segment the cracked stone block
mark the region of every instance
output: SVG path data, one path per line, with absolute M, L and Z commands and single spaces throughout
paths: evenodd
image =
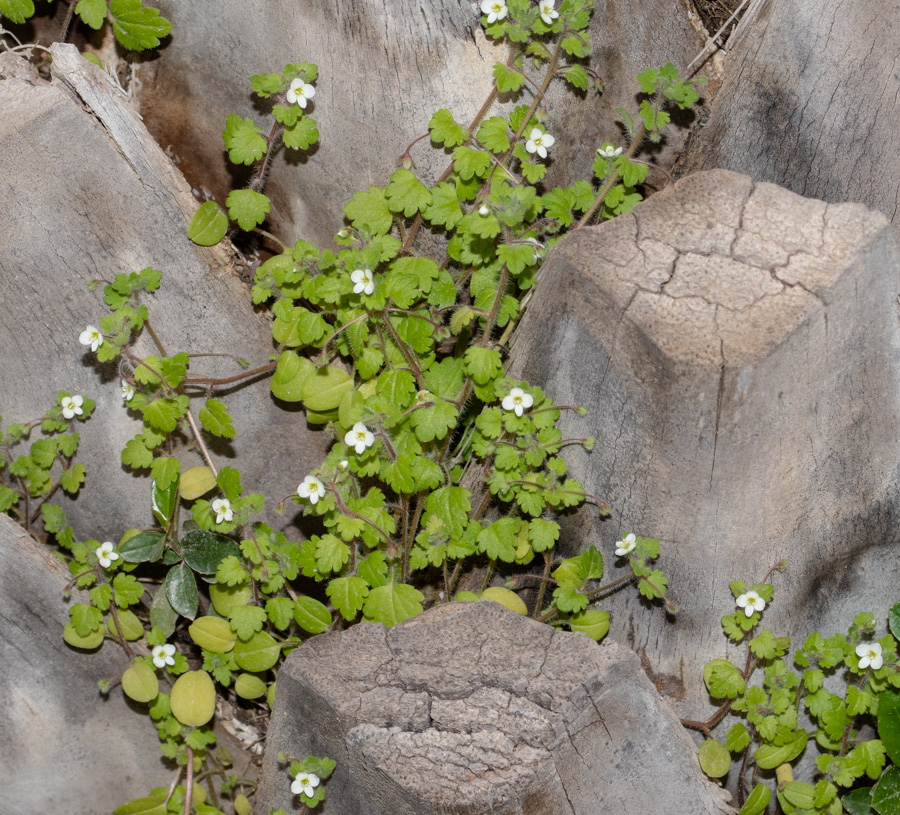
M 106 74 L 83 59 L 73 45 L 53 44 L 53 82 L 40 80 L 26 61 L 11 53 L 0 55 L 0 178 L 5 200 L 16 202 L 0 211 L 0 305 L 0 346 L 5 350 L 0 363 L 0 412 L 6 422 L 31 421 L 53 405 L 61 389 L 96 399 L 98 409 L 82 427 L 79 460 L 87 465 L 86 483 L 77 501 L 58 496 L 79 536 L 117 540 L 126 529 L 154 524 L 149 501 L 149 478 L 122 468 L 121 449 L 142 427 L 124 408 L 116 364 L 97 366 L 94 356 L 77 342 L 79 333 L 108 313 L 101 286 L 91 292 L 87 281 L 136 272 L 149 266 L 163 271 L 162 285 L 156 294 L 142 297 L 152 325 L 168 353 L 231 353 L 259 367 L 268 363 L 273 347 L 269 318 L 254 312 L 246 285 L 237 277 L 226 242 L 209 249 L 194 245 L 187 237 L 187 226 L 199 205 L 177 168 L 153 140 L 127 98 Z M 259 377 L 253 384 L 233 386 L 224 397 L 238 434 L 234 439 L 218 439 L 212 446 L 219 459 L 238 457 L 245 487 L 271 496 L 289 493 L 302 475 L 319 464 L 329 443 L 326 434 L 310 430 L 295 410 L 283 410 L 270 395 L 267 378 Z M 204 358 L 192 363 L 190 372 L 230 378 L 243 370 L 231 359 Z M 137 347 L 140 354 L 158 353 L 145 331 Z M 182 456 L 185 467 L 204 463 L 196 450 Z M 275 438 L 280 453 L 272 455 Z
M 900 536 L 900 325 L 898 305 L 900 263 L 889 223 L 882 215 L 857 204 L 825 204 L 726 170 L 715 170 L 686 177 L 615 220 L 578 231 L 557 246 L 544 267 L 534 300 L 516 333 L 510 372 L 541 387 L 559 403 L 588 406 L 586 419 L 563 415 L 563 436 L 598 438 L 592 454 L 571 447 L 566 456 L 573 476 L 613 507 L 607 522 L 586 510 L 565 521 L 560 544 L 571 553 L 595 543 L 611 562 L 615 540 L 630 532 L 661 539 L 661 567 L 670 579 L 670 595 L 681 608 L 675 621 L 651 610 L 632 592 L 618 592 L 603 605 L 612 612 L 611 635 L 636 649 L 652 679 L 684 718 L 703 720 L 713 710 L 700 677 L 706 660 L 735 653 L 723 637 L 719 618 L 735 609 L 729 580 L 761 581 L 778 560 L 787 559 L 787 571 L 774 576 L 775 600 L 764 612 L 763 626 L 800 644 L 814 629 L 825 635 L 846 630 L 857 611 L 872 610 L 883 632 L 888 608 L 898 601 Z
M 666 810 L 681 813 L 729 813 L 728 794 L 708 781 L 700 771 L 692 741 L 642 671 L 635 654 L 610 640 L 598 645 L 583 634 L 564 633 L 514 613 L 494 602 L 443 604 L 392 629 L 366 623 L 315 638 L 293 652 L 280 670 L 257 806 L 261 813 L 273 807 L 295 811 L 287 769 L 278 765 L 277 754 L 330 756 L 338 766 L 327 783 L 322 815 L 478 815 L 592 815 L 599 812 L 642 813 Z

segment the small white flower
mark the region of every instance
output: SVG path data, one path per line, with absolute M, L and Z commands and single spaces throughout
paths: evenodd
M 114 550 L 114 544 L 111 542 L 105 542 L 95 550 L 95 554 L 103 568 L 107 568 L 111 565 L 113 561 L 118 560 L 120 556 Z
M 357 422 L 349 432 L 345 436 L 344 442 L 348 445 L 354 447 L 357 454 L 362 454 L 366 449 L 374 444 L 374 436 L 362 422 Z
M 539 4 L 539 11 L 541 18 L 545 24 L 552 25 L 553 20 L 559 17 L 559 12 L 554 9 L 554 0 L 542 0 Z
M 297 78 L 292 81 L 286 95 L 287 101 L 291 104 L 296 103 L 302 108 L 306 109 L 308 100 L 313 98 L 315 94 L 315 89 L 312 85 L 305 83 L 301 78 Z
M 621 540 L 617 541 L 617 547 L 614 554 L 619 557 L 625 556 L 634 550 L 636 545 L 636 537 L 634 533 L 629 533 Z
M 62 411 L 64 418 L 68 419 L 72 419 L 77 415 L 83 415 L 82 406 L 84 402 L 83 397 L 79 395 L 62 397 L 61 403 Z
M 481 205 L 478 211 L 481 216 L 486 216 L 490 214 L 490 208 L 486 205 Z
M 127 402 L 131 401 L 135 394 L 135 389 L 132 384 L 123 379 L 121 382 L 121 388 L 123 396 L 123 400 Z
M 342 459 L 338 464 L 338 468 L 342 470 L 346 470 L 349 466 L 349 461 L 345 459 Z
M 516 416 L 521 417 L 524 410 L 530 408 L 533 404 L 534 400 L 532 396 L 519 387 L 513 387 L 510 392 L 502 401 L 502 405 L 503 409 L 515 412 Z
M 597 148 L 597 152 L 601 157 L 611 159 L 623 153 L 623 147 L 614 148 L 611 143 L 605 143 L 601 148 Z
M 484 0 L 481 4 L 481 10 L 483 14 L 487 15 L 487 23 L 490 24 L 502 20 L 507 16 L 508 10 L 505 0 Z
M 99 347 L 103 344 L 104 339 L 99 329 L 92 325 L 87 325 L 86 329 L 79 335 L 79 342 L 83 345 L 90 346 L 92 352 L 96 352 Z
M 363 293 L 370 296 L 374 291 L 375 287 L 373 275 L 371 269 L 357 269 L 351 273 L 351 279 L 354 284 L 353 293 L 358 294 Z
M 167 643 L 166 644 L 153 646 L 152 655 L 153 664 L 158 668 L 163 668 L 167 665 L 171 666 L 175 664 L 174 656 L 176 649 L 174 645 Z
M 229 522 L 233 519 L 233 514 L 229 499 L 220 499 L 212 500 L 211 507 L 212 511 L 216 514 L 216 523 Z
M 756 591 L 752 590 L 739 596 L 736 601 L 736 604 L 739 608 L 743 608 L 747 617 L 751 617 L 756 610 L 762 612 L 765 607 L 766 603 Z
M 878 670 L 883 666 L 882 646 L 878 643 L 863 642 L 858 645 L 855 650 L 856 654 L 860 657 L 859 664 L 860 669 L 870 668 L 873 670 Z
M 298 486 L 297 491 L 298 496 L 302 498 L 308 498 L 312 504 L 316 504 L 320 498 L 324 497 L 325 493 L 325 487 L 319 479 L 310 474 L 306 476 L 303 482 Z
M 540 158 L 545 159 L 547 156 L 547 148 L 551 147 L 555 142 L 555 138 L 548 133 L 544 133 L 538 128 L 533 128 L 526 144 L 526 151 L 533 154 L 537 153 Z
M 297 794 L 301 794 L 311 797 L 315 794 L 315 788 L 319 785 L 320 781 L 318 776 L 314 774 L 305 772 L 299 772 L 291 786 L 292 793 Z

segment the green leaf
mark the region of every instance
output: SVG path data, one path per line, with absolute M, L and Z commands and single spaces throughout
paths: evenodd
M 485 385 L 501 377 L 504 373 L 501 355 L 499 350 L 492 348 L 487 348 L 479 346 L 470 346 L 465 352 L 465 373 L 473 378 L 478 385 Z
M 371 589 L 364 603 L 363 612 L 366 620 L 373 622 L 380 622 L 389 627 L 393 626 L 422 612 L 423 608 L 421 603 L 424 598 L 423 594 L 411 586 L 404 584 L 389 583 L 382 586 Z
M 894 764 L 900 764 L 900 693 L 894 690 L 888 689 L 880 694 L 878 706 L 878 719 L 877 726 L 879 736 L 889 757 Z
M 572 631 L 585 633 L 594 640 L 599 642 L 608 633 L 610 622 L 610 616 L 608 612 L 597 609 L 591 609 L 570 617 L 568 622 Z
M 796 730 L 792 740 L 782 745 L 772 745 L 764 744 L 757 749 L 754 755 L 754 760 L 761 769 L 773 769 L 781 764 L 793 761 L 804 749 L 809 735 L 803 730 Z
M 333 366 L 325 366 L 317 369 L 305 379 L 302 390 L 302 396 L 305 406 L 310 410 L 318 412 L 326 412 L 338 408 L 345 394 L 353 390 L 353 383 L 352 378 L 346 370 Z
M 79 490 L 85 479 L 86 468 L 84 464 L 76 463 L 73 467 L 62 472 L 59 478 L 59 483 L 63 490 L 70 494 L 75 494 Z
M 273 597 L 266 601 L 265 609 L 269 619 L 276 628 L 282 631 L 286 630 L 290 625 L 294 607 L 294 602 L 288 597 Z
M 554 591 L 553 597 L 557 608 L 561 611 L 569 613 L 577 613 L 582 611 L 586 608 L 588 600 L 586 596 L 573 588 L 557 587 Z
M 376 551 L 360 562 L 357 570 L 359 577 L 363 579 L 370 587 L 375 588 L 385 585 L 387 581 L 388 568 L 385 562 L 384 552 Z
M 468 180 L 474 178 L 484 178 L 491 166 L 492 162 L 490 153 L 483 150 L 474 150 L 464 145 L 456 148 L 453 154 L 454 169 L 463 180 Z M 479 215 L 479 219 L 485 217 Z
M 294 619 L 303 630 L 313 635 L 325 632 L 331 628 L 333 621 L 331 613 L 325 605 L 309 596 L 300 596 L 296 601 L 293 614 Z
M 298 402 L 302 400 L 303 386 L 307 377 L 316 370 L 314 363 L 307 358 L 298 356 L 294 351 L 283 351 L 278 358 L 275 372 L 270 385 L 273 395 L 277 398 L 287 402 Z
M 162 794 L 138 798 L 120 806 L 113 810 L 113 815 L 166 815 L 167 811 L 165 789 L 163 789 Z
M 582 553 L 579 558 L 579 573 L 582 580 L 599 580 L 603 575 L 603 559 L 602 555 L 592 543 L 589 548 Z
M 726 738 L 724 746 L 731 752 L 742 752 L 751 743 L 751 737 L 743 723 L 739 722 L 731 727 Z
M 252 673 L 241 673 L 235 681 L 234 686 L 235 693 L 241 698 L 246 699 L 256 699 L 267 693 L 267 687 L 264 680 L 258 676 Z M 239 811 L 236 806 L 235 812 Z M 237 803 L 237 797 L 234 802 Z
M 177 486 L 180 470 L 180 461 L 174 457 L 161 456 L 154 459 L 151 469 L 151 475 L 154 480 L 152 490 L 151 501 L 155 509 L 159 510 L 162 516 L 156 515 L 161 524 L 166 523 L 171 513 L 171 506 Z
M 739 670 L 730 661 L 723 659 L 714 659 L 705 665 L 703 673 L 704 682 L 711 696 L 717 699 L 734 699 L 743 693 L 746 687 L 745 681 Z
M 174 430 L 179 420 L 186 413 L 189 403 L 189 397 L 185 395 L 180 395 L 172 398 L 156 398 L 145 407 L 143 413 L 145 421 L 153 428 L 167 434 Z
M 582 66 L 578 65 L 574 65 L 564 69 L 563 74 L 567 82 L 576 88 L 587 91 L 589 82 L 588 74 Z
M 476 540 L 480 546 L 480 550 L 490 558 L 494 560 L 498 559 L 507 562 L 512 562 L 515 558 L 517 543 L 517 535 L 521 523 L 520 519 L 508 518 L 502 518 L 495 521 L 478 533 Z
M 158 680 L 153 670 L 143 660 L 136 660 L 124 673 L 121 680 L 123 692 L 130 698 L 139 703 L 146 703 L 154 700 L 159 691 Z
M 106 0 L 79 0 L 75 7 L 75 11 L 86 25 L 95 30 L 100 29 L 106 17 L 107 9 L 107 4 Z M 89 56 L 85 54 L 85 59 Z
M 264 609 L 250 605 L 238 605 L 231 609 L 228 615 L 232 628 L 241 640 L 246 641 L 251 639 L 255 633 L 261 630 L 267 619 L 267 615 Z
M 42 469 L 49 469 L 55 460 L 57 449 L 57 443 L 55 439 L 51 438 L 42 438 L 32 443 L 30 447 L 30 455 L 33 462 L 36 466 Z
M 522 72 L 509 67 L 503 63 L 498 63 L 495 64 L 492 72 L 497 84 L 497 88 L 501 93 L 506 92 L 515 92 L 521 89 L 525 82 L 525 77 Z
M 145 592 L 144 585 L 137 580 L 133 575 L 120 572 L 115 575 L 113 582 L 116 605 L 122 609 L 139 602 Z
M 207 201 L 195 212 L 188 229 L 188 238 L 200 246 L 211 246 L 220 242 L 227 232 L 228 224 L 228 217 L 215 201 Z
M 542 552 L 552 549 L 559 537 L 560 532 L 560 528 L 558 523 L 541 518 L 535 518 L 529 522 L 528 529 L 528 537 L 535 552 Z
M 484 121 L 481 125 L 477 133 L 477 139 L 490 151 L 498 154 L 506 152 L 510 146 L 508 131 L 508 122 L 503 116 L 494 116 Z
M 344 213 L 354 227 L 373 235 L 383 235 L 389 232 L 393 223 L 393 215 L 389 206 L 383 190 L 375 186 L 370 186 L 368 191 L 362 191 L 355 194 L 353 198 L 344 208 Z
M 442 182 L 435 187 L 431 188 L 432 198 L 431 203 L 423 213 L 423 218 L 430 223 L 450 229 L 454 228 L 462 218 L 463 214 L 454 185 L 448 182 Z
M 458 411 L 455 406 L 442 400 L 437 400 L 432 406 L 419 408 L 413 411 L 410 418 L 417 439 L 424 443 L 445 438 L 448 432 L 457 426 Z
M 871 806 L 881 815 L 900 815 L 900 769 L 896 766 L 890 766 L 884 772 L 872 791 Z
M 119 43 L 128 50 L 144 50 L 158 47 L 161 39 L 171 32 L 171 23 L 160 14 L 157 8 L 142 6 L 141 0 L 110 0 L 109 10 L 112 21 L 114 34 Z
M 307 149 L 319 140 L 319 133 L 316 122 L 312 117 L 305 115 L 293 124 L 285 127 L 283 134 L 283 139 L 285 146 L 294 149 Z
M 205 616 L 198 619 L 189 626 L 188 632 L 192 640 L 204 650 L 214 653 L 227 653 L 234 647 L 237 637 L 228 621 L 219 617 Z
M 429 123 L 429 130 L 433 141 L 438 144 L 443 144 L 448 147 L 453 147 L 463 144 L 469 137 L 470 133 L 466 128 L 456 123 L 450 111 L 446 109 L 439 109 L 432 117 Z
M 164 590 L 169 603 L 174 610 L 186 618 L 193 620 L 196 615 L 199 601 L 199 596 L 196 582 L 192 569 L 185 563 L 181 563 L 172 567 L 167 574 L 164 584 Z
M 235 662 L 241 669 L 254 672 L 262 672 L 274 666 L 278 661 L 281 651 L 281 646 L 271 635 L 263 631 L 259 631 L 247 639 L 238 641 L 234 646 L 233 651 Z
M 11 22 L 18 24 L 23 23 L 34 15 L 35 9 L 32 0 L 0 0 L 0 14 L 9 18 Z
M 331 580 L 326 590 L 327 595 L 345 620 L 352 621 L 363 607 L 365 600 L 369 593 L 369 588 L 365 580 L 357 576 L 350 577 L 339 577 Z
M 399 168 L 391 176 L 390 182 L 385 189 L 385 196 L 392 211 L 403 213 L 405 217 L 411 217 L 427 208 L 432 203 L 433 195 L 421 182 L 410 169 Z
M 250 165 L 261 159 L 266 152 L 268 145 L 260 129 L 252 119 L 240 117 L 236 114 L 229 114 L 222 135 L 225 145 L 229 153 L 229 158 L 232 163 Z
M 240 548 L 233 540 L 222 535 L 202 530 L 193 530 L 186 533 L 180 541 L 184 560 L 192 569 L 202 574 L 216 574 L 220 563 L 227 557 L 231 556 L 240 557 Z
M 213 435 L 226 438 L 232 438 L 237 434 L 225 404 L 216 398 L 209 398 L 199 413 L 199 417 L 202 427 Z
M 758 781 L 753 790 L 739 811 L 739 815 L 760 815 L 767 809 L 771 796 L 771 789 L 766 785 Z
M 102 624 L 103 618 L 102 614 L 100 610 L 90 605 L 82 603 L 76 603 L 71 606 L 69 610 L 70 621 L 76 633 L 81 637 L 86 637 L 92 632 L 98 630 Z
M 699 751 L 699 760 L 701 768 L 707 775 L 713 778 L 721 778 L 727 774 L 731 766 L 731 756 L 718 740 L 709 737 L 702 744 Z
M 228 195 L 226 202 L 231 220 L 237 222 L 242 230 L 249 231 L 263 222 L 270 211 L 271 203 L 268 197 L 255 191 L 246 189 L 234 190 Z

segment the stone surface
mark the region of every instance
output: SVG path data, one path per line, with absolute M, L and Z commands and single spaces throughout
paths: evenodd
M 283 240 L 300 238 L 328 244 L 343 222 L 343 207 L 359 189 L 385 184 L 408 144 L 427 132 L 432 113 L 448 107 L 459 122 L 470 123 L 491 90 L 493 64 L 507 59 L 507 49 L 486 39 L 480 24 L 480 1 L 344 0 L 305 4 L 249 4 L 241 0 L 160 0 L 159 7 L 173 23 L 173 35 L 159 56 L 138 66 L 135 96 L 150 132 L 176 157 L 189 180 L 223 203 L 228 192 L 245 177 L 225 159 L 221 134 L 229 112 L 264 122 L 264 110 L 250 93 L 249 76 L 306 60 L 320 66 L 317 93 L 310 107 L 322 137 L 309 155 L 283 150 L 274 160 L 265 191 L 274 201 L 268 224 Z M 623 143 L 615 107 L 636 109 L 637 73 L 653 65 L 689 63 L 703 44 L 680 0 L 598 0 L 590 27 L 593 49 L 590 65 L 603 78 L 604 94 L 572 94 L 562 80 L 553 82 L 547 92 L 551 131 L 557 135 L 547 187 L 590 176 L 594 149 L 606 140 Z M 432 184 L 448 165 L 448 156 L 423 141 L 411 150 L 417 173 Z M 673 127 L 652 160 L 670 168 L 688 131 Z M 532 98 L 529 91 L 519 99 L 502 98 L 504 109 Z
M 558 246 L 544 268 L 535 300 L 520 326 L 511 357 L 511 372 L 543 387 L 558 403 L 587 405 L 587 419 L 563 417 L 563 436 L 597 436 L 592 454 L 569 448 L 570 472 L 614 509 L 607 523 L 588 510 L 565 522 L 563 545 L 571 551 L 596 543 L 611 564 L 614 542 L 628 532 L 661 538 L 661 566 L 670 579 L 671 596 L 681 607 L 676 621 L 650 609 L 632 592 L 617 592 L 604 606 L 613 612 L 611 635 L 630 644 L 683 718 L 704 719 L 712 710 L 700 676 L 705 661 L 729 653 L 719 620 L 734 609 L 729 580 L 759 581 L 780 558 L 788 559 L 787 572 L 774 577 L 775 601 L 765 611 L 763 623 L 775 633 L 801 639 L 816 629 L 825 635 L 846 629 L 856 612 L 870 609 L 883 627 L 888 608 L 898 600 L 896 559 L 900 538 L 900 440 L 900 341 L 898 256 L 887 219 L 857 204 L 824 204 L 721 169 L 686 177 L 614 221 L 579 231 Z
M 900 236 L 900 137 L 895 124 L 900 113 L 900 74 L 895 57 L 900 49 L 900 0 L 753 0 L 729 43 L 725 80 L 711 107 L 707 124 L 692 140 L 681 171 L 685 173 L 720 167 L 744 173 L 757 180 L 773 182 L 802 195 L 831 202 L 857 201 L 884 212 Z
M 598 646 L 583 634 L 562 633 L 489 602 L 444 604 L 390 630 L 381 625 L 362 623 L 345 632 L 321 635 L 292 653 L 281 670 L 256 808 L 267 813 L 271 807 L 291 808 L 290 778 L 275 758 L 280 750 L 298 757 L 328 755 L 338 764 L 327 784 L 323 815 L 405 815 L 497 813 L 501 814 L 568 815 L 604 812 L 636 813 L 665 810 L 682 813 L 729 813 L 728 796 L 701 775 L 692 741 L 642 672 L 636 655 L 611 641 Z
M 224 244 L 208 249 L 193 245 L 186 236 L 187 225 L 198 205 L 180 173 L 152 139 L 126 97 L 106 75 L 82 59 L 73 46 L 54 46 L 53 83 L 38 80 L 12 53 L 0 56 L 0 189 L 5 200 L 17 202 L 0 213 L 0 310 L 0 345 L 5 352 L 0 363 L 0 410 L 6 422 L 33 420 L 54 404 L 60 388 L 97 399 L 97 411 L 83 427 L 79 456 L 88 466 L 87 482 L 78 501 L 62 501 L 79 536 L 117 540 L 125 529 L 153 524 L 149 503 L 149 477 L 134 477 L 121 465 L 120 451 L 141 426 L 123 409 L 118 373 L 112 364 L 98 369 L 94 357 L 78 343 L 79 332 L 108 312 L 100 289 L 91 293 L 86 282 L 94 277 L 107 280 L 151 266 L 164 272 L 160 292 L 145 298 L 151 322 L 168 352 L 229 352 L 248 359 L 253 366 L 264 365 L 273 349 L 268 319 L 253 312 L 245 285 L 238 279 Z M 280 408 L 269 394 L 267 379 L 226 392 L 238 436 L 213 448 L 219 466 L 237 459 L 246 487 L 273 496 L 289 495 L 306 472 L 320 463 L 329 440 L 308 428 L 297 412 Z M 234 362 L 204 359 L 191 369 L 228 377 L 240 371 Z M 196 451 L 183 454 L 185 467 L 202 463 Z M 145 335 L 137 348 L 144 354 L 155 351 Z

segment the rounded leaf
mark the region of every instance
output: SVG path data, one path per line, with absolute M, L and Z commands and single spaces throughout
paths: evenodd
M 176 680 L 172 688 L 170 698 L 170 706 L 172 714 L 183 724 L 190 726 L 201 726 L 210 721 L 215 713 L 216 693 L 214 682 L 206 672 L 200 670 L 186 672 Z
M 473 602 L 478 601 L 482 598 L 477 594 L 469 591 L 462 590 L 457 592 L 454 597 L 454 601 L 465 602 Z
M 262 631 L 255 633 L 248 641 L 238 641 L 235 645 L 233 651 L 236 664 L 244 670 L 254 672 L 262 672 L 274 666 L 278 661 L 281 649 L 279 643 L 266 632 Z
M 767 809 L 771 796 L 771 788 L 765 784 L 758 782 L 740 810 L 739 815 L 760 815 Z
M 203 530 L 193 530 L 186 533 L 180 541 L 184 560 L 192 569 L 201 574 L 215 574 L 221 561 L 228 556 L 240 557 L 241 553 L 239 546 L 231 539 L 221 535 Z
M 134 701 L 142 703 L 147 703 L 155 699 L 159 691 L 158 680 L 154 671 L 144 661 L 135 661 L 124 673 L 122 677 L 122 687 L 125 694 Z
M 764 744 L 757 749 L 753 757 L 758 766 L 762 769 L 773 769 L 782 764 L 792 762 L 803 750 L 809 737 L 805 730 L 796 730 L 792 741 L 784 745 L 779 746 Z
M 117 619 L 123 635 L 127 641 L 135 641 L 141 639 L 144 635 L 144 628 L 143 624 L 137 616 L 131 611 L 126 609 L 117 610 Z M 108 632 L 114 636 L 118 636 L 115 621 L 112 615 L 106 616 L 106 627 Z
M 193 217 L 188 229 L 188 238 L 200 246 L 211 246 L 217 244 L 225 236 L 228 225 L 228 217 L 215 201 L 209 201 L 201 205 Z
M 266 698 L 266 700 L 270 710 L 274 707 L 276 691 L 276 682 L 274 682 L 269 686 Z
M 268 689 L 265 682 L 261 678 L 255 674 L 249 673 L 241 673 L 237 678 L 234 685 L 235 693 L 240 697 L 246 699 L 256 699 L 266 694 Z
M 578 614 L 572 615 L 569 620 L 570 627 L 573 631 L 577 631 L 585 633 L 594 640 L 599 642 L 608 633 L 610 624 L 610 616 L 608 612 L 597 609 L 591 609 Z
M 276 369 L 270 384 L 271 391 L 276 398 L 289 402 L 299 402 L 302 398 L 303 387 L 306 379 L 315 371 L 315 365 L 309 360 L 291 351 L 283 351 L 278 359 Z
M 333 622 L 331 613 L 325 605 L 311 597 L 301 596 L 296 600 L 294 611 L 294 619 L 301 628 L 311 634 L 318 634 L 328 630 Z
M 720 699 L 725 698 L 734 699 L 744 691 L 746 686 L 745 681 L 739 670 L 730 662 L 724 659 L 713 659 L 705 665 L 703 675 L 706 686 L 711 696 Z
M 162 556 L 165 543 L 165 537 L 164 533 L 155 532 L 139 533 L 131 536 L 121 545 L 117 551 L 124 561 L 130 563 L 152 562 L 157 560 Z
M 727 774 L 731 766 L 731 758 L 730 754 L 722 745 L 718 740 L 710 738 L 705 741 L 701 746 L 699 752 L 699 759 L 701 767 L 706 774 L 713 778 L 720 778 Z
M 192 623 L 188 630 L 193 641 L 199 646 L 207 651 L 214 653 L 226 653 L 232 649 L 237 639 L 237 635 L 233 632 L 228 621 L 219 617 L 204 616 Z
M 155 795 L 139 798 L 120 806 L 113 810 L 113 815 L 167 815 L 167 810 L 165 794 L 165 789 L 161 795 Z
M 338 409 L 338 418 L 340 423 L 343 427 L 348 429 L 352 427 L 356 422 L 361 421 L 364 401 L 363 395 L 356 389 L 351 389 L 344 394 Z
M 348 372 L 335 366 L 325 366 L 317 369 L 305 379 L 302 391 L 302 398 L 307 409 L 320 413 L 336 410 L 340 405 L 345 393 L 353 390 L 352 378 Z
M 195 576 L 190 567 L 185 562 L 173 566 L 167 574 L 164 584 L 166 596 L 172 608 L 181 615 L 192 620 L 196 614 L 199 601 L 199 596 Z
M 521 615 L 527 616 L 527 608 L 523 600 L 516 594 L 508 589 L 501 587 L 489 587 L 482 592 L 481 598 L 485 600 L 490 600 L 496 602 Z
M 239 586 L 228 586 L 221 583 L 208 585 L 208 589 L 211 601 L 216 613 L 226 618 L 235 607 L 247 605 L 252 596 L 252 589 L 250 585 L 246 584 Z
M 65 642 L 73 647 L 90 650 L 96 648 L 101 645 L 105 636 L 105 630 L 101 627 L 91 632 L 85 637 L 78 635 L 73 625 L 69 622 L 64 626 L 63 637 Z
M 236 815 L 252 815 L 252 807 L 247 797 L 243 794 L 239 794 L 234 797 L 233 805 Z
M 871 807 L 882 815 L 892 815 L 898 812 L 897 802 L 900 801 L 900 768 L 892 764 L 885 769 L 872 791 Z
M 312 425 L 324 425 L 330 422 L 335 422 L 339 421 L 339 412 L 336 408 L 335 410 L 324 412 L 324 413 L 311 410 L 307 410 L 306 417 L 308 423 Z
M 879 736 L 889 757 L 894 764 L 900 763 L 900 694 L 896 691 L 887 688 L 879 697 L 877 727 Z
M 179 490 L 183 499 L 191 501 L 203 496 L 216 486 L 216 479 L 211 469 L 206 465 L 189 468 L 180 475 Z

